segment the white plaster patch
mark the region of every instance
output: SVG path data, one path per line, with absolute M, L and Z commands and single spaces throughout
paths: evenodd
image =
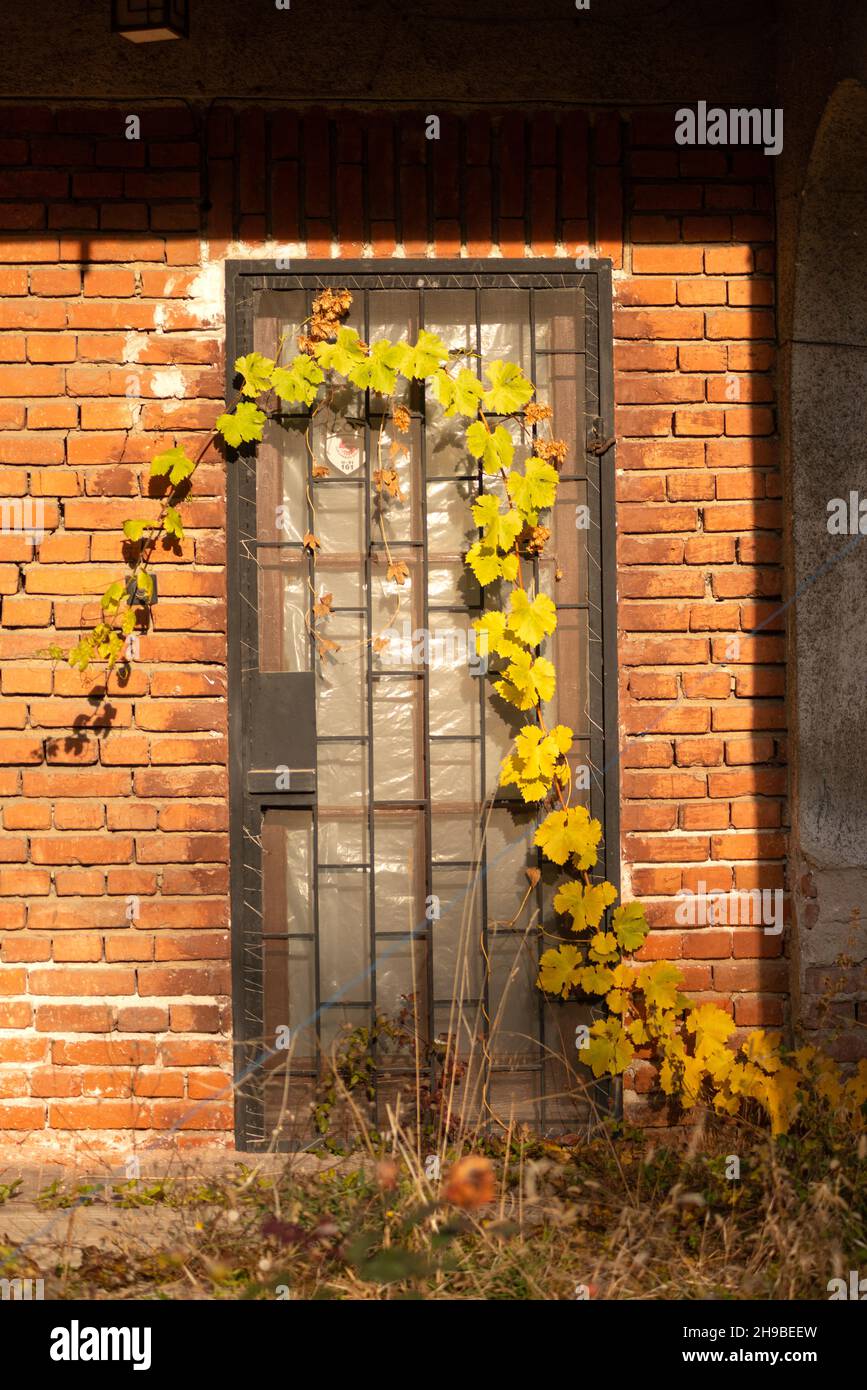
M 222 261 L 207 261 L 189 287 L 189 296 L 184 307 L 197 318 L 201 326 L 214 326 L 222 323 L 224 318 L 224 270 Z
M 185 396 L 185 382 L 183 373 L 178 367 L 170 367 L 154 371 L 150 380 L 150 389 L 155 397 L 163 398 Z
M 132 332 L 126 333 L 124 345 L 124 361 L 132 363 L 139 362 L 142 354 L 148 346 L 149 339 L 148 334 Z

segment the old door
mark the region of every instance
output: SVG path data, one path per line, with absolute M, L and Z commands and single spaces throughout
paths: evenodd
M 517 727 L 486 677 L 469 632 L 472 619 L 499 601 L 495 586 L 480 590 L 462 558 L 475 533 L 469 505 L 485 482 L 463 443 L 464 421 L 447 418 L 419 384 L 404 383 L 409 430 L 399 433 L 375 393 L 346 388 L 314 412 L 294 406 L 268 427 L 256 457 L 230 463 L 230 555 L 233 916 L 239 1143 L 306 1143 L 328 1057 L 342 1061 L 356 1101 L 379 1127 L 397 1103 L 411 1124 L 438 1107 L 453 1121 L 573 1128 L 586 1109 L 576 1088 L 575 1028 L 589 1013 L 579 1005 L 547 1004 L 534 985 L 544 932 L 558 936 L 545 878 L 532 887 L 534 812 L 498 787 L 498 770 Z M 353 291 L 350 323 L 364 339 L 416 337 L 421 326 L 439 334 L 448 346 L 477 353 L 476 370 L 497 358 L 518 361 L 555 412 L 556 432 L 569 446 L 545 552 L 533 564 L 533 583 L 555 598 L 560 613 L 553 654 L 560 678 L 552 715 L 577 731 L 571 760 L 577 795 L 605 825 L 607 856 L 599 871 L 617 883 L 616 795 L 604 796 L 614 749 L 613 450 L 594 449 L 610 436 L 610 281 L 604 265 L 571 275 L 534 263 L 389 264 L 362 268 L 302 264 L 297 275 L 239 262 L 229 268 L 230 358 L 253 349 L 274 358 L 283 339 L 290 353 L 316 293 L 326 285 Z M 395 468 L 400 495 L 376 487 L 376 469 Z

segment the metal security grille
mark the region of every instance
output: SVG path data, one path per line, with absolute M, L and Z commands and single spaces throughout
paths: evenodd
M 247 1147 L 304 1142 L 325 1059 L 355 1046 L 366 1074 L 358 1097 L 378 1124 L 398 1105 L 413 1119 L 420 1086 L 430 1098 L 448 1070 L 457 1109 L 483 1123 L 515 1119 L 545 1130 L 576 1124 L 574 1028 L 589 1017 L 589 1005 L 547 1003 L 534 984 L 544 932 L 559 936 L 548 874 L 529 887 L 535 813 L 498 784 L 499 765 L 521 723 L 500 710 L 472 646 L 471 622 L 499 600 L 495 585 L 480 589 L 462 561 L 474 533 L 469 505 L 478 491 L 496 489 L 463 447 L 464 421 L 447 418 L 420 383 L 404 384 L 411 430 L 399 437 L 375 392 L 341 389 L 316 413 L 294 406 L 269 425 L 255 461 L 240 457 L 229 466 L 230 718 L 232 787 L 232 913 L 239 1142 Z M 322 287 L 349 288 L 354 296 L 349 322 L 364 339 L 416 337 L 421 327 L 439 333 L 449 347 L 476 353 L 476 369 L 497 358 L 518 361 L 554 410 L 555 433 L 569 445 L 545 552 L 532 563 L 532 585 L 556 598 L 560 624 L 550 644 L 559 675 L 552 715 L 577 733 L 570 760 L 578 795 L 605 826 L 605 859 L 598 871 L 618 883 L 617 796 L 606 792 L 605 770 L 616 750 L 614 537 L 609 268 L 600 263 L 581 273 L 556 272 L 549 262 L 436 264 L 401 261 L 363 269 L 307 262 L 298 274 L 278 274 L 259 262 L 228 266 L 229 370 L 239 352 L 293 353 L 295 337 Z M 386 464 L 399 475 L 400 501 L 372 488 L 374 470 Z M 405 583 L 388 578 L 389 563 L 405 565 Z M 308 531 L 320 541 L 314 557 L 303 544 Z

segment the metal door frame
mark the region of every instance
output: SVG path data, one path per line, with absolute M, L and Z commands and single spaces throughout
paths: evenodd
M 266 259 L 226 262 L 226 398 L 228 409 L 237 401 L 235 357 L 253 349 L 254 297 L 258 291 L 334 288 L 423 290 L 427 289 L 585 288 L 585 408 L 588 484 L 598 483 L 599 569 L 594 605 L 592 564 L 588 592 L 591 614 L 596 607 L 601 633 L 590 632 L 590 680 L 594 676 L 593 644 L 599 647 L 597 707 L 604 732 L 599 736 L 601 787 L 591 786 L 591 812 L 602 820 L 604 835 L 603 867 L 606 878 L 620 889 L 620 840 L 615 491 L 615 446 L 601 447 L 614 437 L 612 310 L 612 262 L 592 259 L 582 271 L 561 269 L 554 259 L 490 260 L 300 260 L 289 270 Z M 235 1058 L 235 1131 L 238 1148 L 259 1148 L 266 1142 L 261 1104 L 244 1090 L 243 1082 L 260 1072 L 269 1054 L 262 1048 L 249 1056 L 252 1033 L 246 1024 L 251 1011 L 262 1017 L 262 970 L 251 969 L 247 942 L 249 911 L 244 902 L 244 834 L 250 811 L 242 698 L 243 582 L 241 549 L 242 513 L 250 514 L 249 498 L 244 498 L 237 461 L 231 453 L 227 468 L 227 593 L 228 685 L 233 1042 Z M 620 1086 L 604 1086 L 609 1108 L 620 1112 Z M 302 802 L 291 792 L 279 805 L 307 805 L 307 788 L 299 785 Z M 254 800 L 260 811 L 275 801 L 259 793 Z M 594 457 L 599 465 L 595 478 L 591 473 Z

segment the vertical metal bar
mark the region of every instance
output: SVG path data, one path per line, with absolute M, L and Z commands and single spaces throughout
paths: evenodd
M 373 631 L 373 601 L 371 453 L 370 391 L 365 389 L 364 414 L 364 486 L 362 490 L 364 513 L 365 642 L 362 649 L 365 663 L 365 676 L 367 723 L 367 798 L 368 842 L 367 852 L 368 900 L 369 997 L 371 1006 L 370 1026 L 374 1026 L 377 1015 L 377 972 L 375 882 L 376 871 L 375 832 L 374 736 L 372 651 Z M 374 1125 L 378 1115 L 379 1081 L 376 1060 L 378 1050 L 374 1036 L 371 1047 L 373 1062 L 373 1105 Z M 370 341 L 370 292 L 366 287 L 363 291 L 363 335 L 365 343 Z
M 606 878 L 620 890 L 620 784 L 617 653 L 617 618 L 615 445 L 598 459 L 602 607 L 602 699 L 604 711 L 604 809 L 605 863 Z M 596 276 L 596 308 L 599 411 L 604 439 L 614 436 L 612 285 L 611 266 L 606 263 L 598 268 Z M 607 1087 L 609 1109 L 619 1118 L 622 1111 L 622 1083 L 619 1079 Z
M 311 881 L 312 929 L 313 934 L 316 1059 L 315 1063 L 317 1080 L 321 1078 L 322 1054 L 322 1012 L 319 889 L 319 813 L 317 776 L 317 788 L 313 814 Z M 315 587 L 315 557 L 312 553 L 307 555 L 305 563 L 307 586 L 307 621 L 309 638 L 310 668 L 314 674 L 314 683 L 319 679 L 318 652 L 314 635 L 312 606 Z M 308 406 L 308 428 L 310 435 L 310 449 L 305 451 L 307 474 L 307 531 L 315 533 L 313 499 L 314 494 L 313 461 L 312 452 L 314 445 L 312 408 Z M 306 305 L 310 313 L 316 290 L 309 290 Z M 319 759 L 317 745 L 317 768 Z
M 484 1049 L 485 1057 L 481 1094 L 483 1111 L 488 1112 L 490 1081 L 490 976 L 491 970 L 488 925 L 487 836 L 479 834 L 479 869 L 481 889 L 482 939 L 485 961 L 482 984 Z M 480 796 L 479 817 L 481 832 L 485 830 L 490 821 L 485 814 L 487 799 L 486 712 L 486 685 L 484 680 L 480 680 L 480 726 L 479 759 Z M 477 279 L 474 293 L 475 313 L 476 350 L 480 355 L 478 359 L 480 372 L 482 360 L 481 309 L 481 289 Z M 484 484 L 483 466 L 480 459 L 478 466 L 478 487 L 481 494 Z M 482 611 L 486 608 L 486 593 L 484 587 L 480 587 Z
M 433 891 L 432 840 L 432 807 L 430 753 L 430 671 L 427 660 L 423 667 L 422 702 L 423 779 L 422 792 L 424 803 L 424 847 L 425 907 Z M 420 504 L 422 552 L 422 627 L 429 634 L 430 619 L 429 602 L 429 552 L 427 487 L 426 388 L 423 380 L 417 388 L 420 399 Z M 426 959 L 425 1042 L 428 1046 L 428 1070 L 432 1095 L 436 1088 L 434 1041 L 435 1016 L 434 1011 L 434 918 L 428 916 L 424 932 Z M 422 284 L 418 292 L 418 321 L 420 331 L 425 325 L 425 290 Z M 429 656 L 433 646 L 428 639 L 425 645 Z
M 248 1032 L 246 1026 L 246 997 L 248 977 L 245 943 L 248 914 L 244 908 L 243 867 L 244 826 L 250 811 L 244 789 L 245 757 L 243 718 L 244 685 L 242 652 L 246 626 L 240 598 L 240 506 L 238 469 L 230 464 L 227 470 L 227 519 L 228 523 L 227 576 L 228 705 L 231 849 L 231 911 L 232 997 L 235 1032 L 233 1051 L 235 1078 L 240 1077 L 248 1063 Z M 235 266 L 227 266 L 227 319 L 226 400 L 231 400 L 234 361 L 241 341 L 241 283 Z M 250 1142 L 248 1100 L 243 1087 L 238 1085 L 235 1092 L 235 1122 L 239 1144 Z
M 536 1060 L 540 1068 L 535 1078 L 538 1087 L 539 1123 L 544 1133 L 547 1126 L 547 1112 L 545 1074 L 545 1060 L 548 1054 L 545 1044 L 546 1035 L 545 1000 L 541 991 L 537 991 L 538 995 L 537 1007 L 539 1036 Z M 530 321 L 531 380 L 535 385 L 537 372 L 536 333 L 536 288 L 532 284 L 529 291 Z M 537 936 L 536 949 L 537 965 L 543 951 L 544 941 L 542 930 L 544 923 L 544 899 L 541 876 L 534 891 L 540 929 Z M 539 593 L 540 579 L 540 565 L 537 555 L 533 561 L 535 593 Z M 552 647 L 557 641 L 553 638 Z

